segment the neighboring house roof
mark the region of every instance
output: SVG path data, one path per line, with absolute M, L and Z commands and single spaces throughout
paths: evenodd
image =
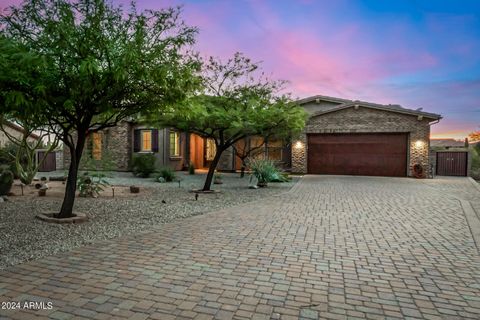
M 5 121 L 4 124 L 6 126 L 11 128 L 12 129 L 17 131 L 18 132 L 23 134 L 25 131 L 22 127 L 14 123 L 9 121 Z M 35 139 L 39 139 L 41 138 L 37 135 L 33 133 L 31 133 L 29 137 Z
M 465 141 L 457 140 L 451 138 L 449 139 L 431 139 L 430 142 L 430 146 L 433 147 L 464 147 L 465 145 Z
M 296 101 L 299 105 L 303 105 L 312 102 L 326 101 L 330 102 L 339 103 L 335 107 L 313 113 L 312 117 L 327 113 L 333 112 L 352 107 L 359 106 L 375 109 L 388 111 L 419 116 L 434 120 L 438 120 L 442 118 L 442 116 L 438 114 L 430 113 L 421 111 L 421 108 L 415 110 L 411 109 L 404 108 L 399 105 L 388 104 L 388 105 L 374 103 L 357 100 L 351 100 L 332 97 L 319 95 L 314 96 L 301 99 Z

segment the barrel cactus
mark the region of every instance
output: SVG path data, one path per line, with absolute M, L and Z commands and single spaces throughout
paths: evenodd
M 7 195 L 10 191 L 14 180 L 14 176 L 12 172 L 7 168 L 3 167 L 0 167 L 0 196 L 3 195 Z

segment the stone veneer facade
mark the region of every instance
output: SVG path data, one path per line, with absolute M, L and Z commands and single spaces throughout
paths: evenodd
M 307 173 L 307 154 L 308 150 L 307 135 L 311 133 L 403 133 L 408 133 L 408 153 L 407 157 L 408 165 L 408 170 L 407 175 L 411 176 L 413 167 L 416 163 L 420 163 L 425 169 L 429 168 L 429 149 L 430 123 L 434 120 L 413 115 L 375 109 L 360 106 L 356 108 L 353 107 L 318 115 L 313 115 L 307 122 L 305 130 L 292 145 L 292 172 L 299 173 Z M 417 141 L 422 141 L 418 145 Z
M 117 126 L 103 130 L 102 131 L 102 153 L 108 152 L 108 156 L 112 159 L 115 165 L 113 170 L 120 171 L 128 171 L 132 152 L 133 137 L 132 130 L 132 124 L 126 121 L 121 121 Z M 70 154 L 68 148 L 64 148 L 64 168 L 68 169 L 70 162 Z M 91 148 L 92 142 L 90 136 L 86 142 L 84 154 L 87 150 Z M 80 169 L 86 169 L 85 167 Z

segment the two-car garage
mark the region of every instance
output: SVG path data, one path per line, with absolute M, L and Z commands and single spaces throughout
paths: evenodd
M 413 167 L 421 167 L 426 173 L 430 166 L 429 154 L 430 136 L 430 126 L 441 119 L 440 115 L 425 112 L 420 109 L 407 109 L 397 105 L 384 105 L 355 100 L 355 101 L 318 95 L 297 101 L 309 115 L 304 131 L 292 145 L 292 172 L 314 174 L 352 175 L 373 176 L 389 176 L 398 177 L 413 176 Z
M 407 152 L 408 134 L 404 133 L 361 133 L 357 134 L 307 134 L 308 152 L 308 161 L 307 166 L 309 174 L 361 175 L 370 176 L 393 176 L 402 177 L 407 175 Z

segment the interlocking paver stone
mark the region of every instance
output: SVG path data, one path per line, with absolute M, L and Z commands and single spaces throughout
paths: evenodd
M 155 227 L 152 232 L 103 242 L 66 253 L 15 266 L 0 273 L 0 302 L 15 301 L 53 302 L 53 310 L 0 310 L 0 319 L 32 319 L 36 317 L 65 319 L 79 317 L 102 319 L 277 319 L 380 319 L 415 318 L 436 319 L 449 318 L 480 319 L 480 257 L 460 200 L 469 201 L 474 209 L 480 210 L 480 193 L 466 178 L 441 178 L 430 180 L 335 176 L 306 176 L 288 193 L 248 204 Z

